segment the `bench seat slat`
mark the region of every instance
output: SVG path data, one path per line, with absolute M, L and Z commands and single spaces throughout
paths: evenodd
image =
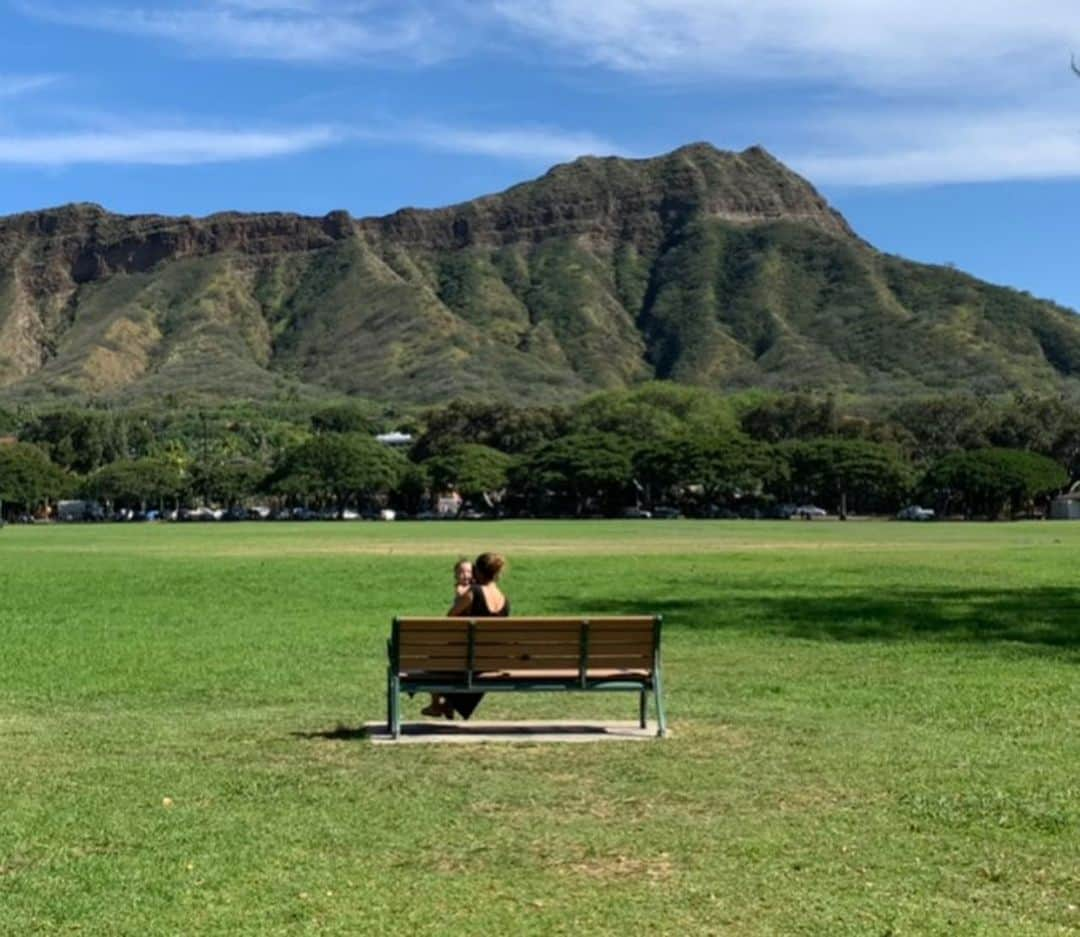
M 542 680 L 579 681 L 580 674 L 577 669 L 561 668 L 548 669 L 511 669 L 479 672 L 475 676 L 480 686 L 485 683 L 519 680 Z M 587 673 L 587 680 L 613 680 L 618 679 L 649 680 L 653 676 L 649 671 L 641 669 L 611 667 L 590 669 Z M 401 678 L 408 681 L 436 683 L 445 675 L 434 672 L 415 671 L 399 674 Z
M 654 623 L 652 618 L 639 616 L 600 616 L 591 618 L 550 616 L 512 616 L 507 618 L 489 618 L 473 619 L 479 624 L 517 624 L 530 627 L 542 627 L 546 625 L 579 627 L 584 620 L 594 625 L 618 627 L 635 626 L 651 628 Z M 469 620 L 467 616 L 459 617 L 418 617 L 399 617 L 397 620 L 401 626 L 414 627 L 438 627 L 455 624 Z
M 487 671 L 564 669 L 579 673 L 576 658 L 571 656 L 553 657 L 522 659 L 513 658 L 478 658 L 474 664 L 474 674 Z M 401 660 L 399 666 L 402 673 L 436 671 L 448 673 L 464 673 L 468 664 L 462 657 L 408 657 Z M 640 656 L 624 656 L 611 655 L 591 659 L 585 673 L 598 669 L 623 668 L 652 672 L 651 660 Z
M 477 660 L 475 665 L 476 671 L 494 669 L 536 669 L 573 667 L 574 671 L 578 670 L 578 659 L 570 656 L 556 657 L 552 656 L 526 659 L 510 658 L 485 658 Z M 587 670 L 595 667 L 624 666 L 651 670 L 650 660 L 637 656 L 608 656 L 600 658 L 590 658 Z
M 535 648 L 539 650 L 570 649 L 577 650 L 580 646 L 580 641 L 576 636 L 571 640 L 564 638 L 556 640 L 533 640 L 526 638 L 516 638 L 504 636 L 497 640 L 492 635 L 482 639 L 478 637 L 475 643 L 477 652 Z M 636 637 L 621 640 L 593 639 L 590 635 L 589 648 L 602 652 L 609 652 L 613 650 L 637 652 L 652 652 L 654 642 Z

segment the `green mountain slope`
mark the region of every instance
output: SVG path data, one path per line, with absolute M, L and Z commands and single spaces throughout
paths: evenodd
M 881 254 L 859 239 L 809 184 L 757 147 L 735 155 L 701 143 L 649 161 L 584 158 L 503 193 L 439 211 L 406 210 L 378 219 L 224 214 L 202 219 L 112 215 L 93 205 L 78 205 L 0 219 L 0 395 L 12 400 L 88 394 L 123 401 L 156 397 L 249 398 L 340 393 L 425 402 L 463 396 L 539 402 L 561 400 L 657 377 L 718 388 L 793 387 L 890 394 L 958 388 L 1052 390 L 1074 385 L 1080 372 L 1080 319 L 1066 309 L 944 269 Z

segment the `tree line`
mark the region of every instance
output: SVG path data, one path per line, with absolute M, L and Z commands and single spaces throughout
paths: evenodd
M 631 506 L 673 505 L 690 514 L 766 509 L 773 505 L 813 503 L 838 513 L 889 513 L 917 499 L 945 513 L 994 518 L 1032 512 L 1080 472 L 1080 403 L 1061 396 L 986 398 L 963 394 L 893 402 L 841 401 L 825 395 L 754 392 L 730 396 L 670 383 L 651 383 L 629 391 L 604 392 L 568 407 L 522 407 L 459 401 L 425 411 L 393 412 L 364 401 L 276 410 L 251 406 L 162 411 L 64 407 L 33 413 L 0 410 L 0 435 L 13 434 L 18 442 L 0 446 L 0 496 L 5 514 L 32 513 L 64 497 L 82 496 L 119 510 L 205 505 L 232 507 L 272 499 L 281 504 L 335 511 L 386 504 L 414 514 L 429 508 L 439 493 L 455 491 L 480 511 L 537 515 L 614 515 Z M 407 429 L 416 439 L 407 452 L 376 442 L 377 431 Z

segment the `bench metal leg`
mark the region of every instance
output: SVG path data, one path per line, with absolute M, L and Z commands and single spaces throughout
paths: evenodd
M 658 727 L 658 736 L 663 738 L 666 734 L 666 722 L 663 701 L 661 674 L 660 668 L 658 666 L 654 673 L 654 690 Z
M 401 730 L 400 701 L 400 686 L 398 678 L 391 674 L 388 679 L 388 732 L 395 739 L 400 738 Z
M 392 676 L 389 669 L 387 673 L 386 690 L 386 718 L 387 732 L 389 735 L 392 731 L 393 716 L 392 705 Z
M 647 727 L 647 708 L 648 690 L 642 689 L 639 696 L 639 726 L 643 729 Z

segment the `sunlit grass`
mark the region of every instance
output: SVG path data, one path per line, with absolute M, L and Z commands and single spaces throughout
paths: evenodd
M 641 522 L 288 525 L 6 528 L 0 534 L 0 934 L 164 934 L 427 933 L 1045 934 L 1080 930 L 1080 655 L 1079 524 L 957 525 Z M 383 714 L 384 643 L 392 614 L 439 612 L 448 604 L 453 559 L 486 548 L 503 550 L 512 563 L 504 586 L 521 614 L 663 612 L 672 737 L 664 742 L 574 746 L 374 746 L 357 729 Z M 488 698 L 484 717 L 634 717 L 632 698 L 557 695 Z

